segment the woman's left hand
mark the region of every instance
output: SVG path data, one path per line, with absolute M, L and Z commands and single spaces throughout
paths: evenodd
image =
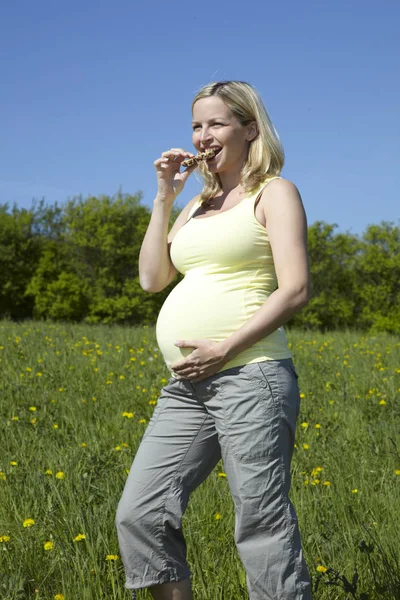
M 180 340 L 174 344 L 181 348 L 194 348 L 194 350 L 183 360 L 171 366 L 172 370 L 179 378 L 188 379 L 192 381 L 197 382 L 209 377 L 219 371 L 228 360 L 221 343 L 215 342 L 208 340 Z

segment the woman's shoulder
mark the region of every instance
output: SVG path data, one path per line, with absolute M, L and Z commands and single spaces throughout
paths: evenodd
M 284 178 L 280 176 L 273 176 L 271 177 L 267 177 L 264 182 L 261 186 L 261 195 L 260 200 L 262 201 L 266 198 L 272 196 L 276 197 L 277 196 L 300 195 L 297 186 L 293 182 L 288 179 Z
M 261 186 L 264 192 L 267 188 L 274 189 L 297 189 L 296 185 L 291 181 L 281 176 L 267 176 Z
M 262 190 L 259 202 L 264 212 L 266 218 L 273 212 L 281 214 L 291 209 L 301 209 L 303 208 L 301 195 L 296 185 L 288 179 L 281 177 L 278 178 L 268 179 Z

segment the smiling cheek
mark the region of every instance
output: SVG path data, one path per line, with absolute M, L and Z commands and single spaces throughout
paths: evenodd
M 195 148 L 197 149 L 199 148 L 200 140 L 198 135 L 194 132 L 192 135 L 192 142 Z

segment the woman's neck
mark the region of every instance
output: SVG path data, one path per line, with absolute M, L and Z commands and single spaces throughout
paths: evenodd
M 221 188 L 223 195 L 227 195 L 234 191 L 241 191 L 240 174 L 232 173 L 219 173 L 220 182 L 221 184 Z

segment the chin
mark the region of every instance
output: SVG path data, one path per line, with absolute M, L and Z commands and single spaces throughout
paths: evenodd
M 215 173 L 221 172 L 223 170 L 223 166 L 221 165 L 213 165 L 207 164 L 207 167 L 210 172 Z

